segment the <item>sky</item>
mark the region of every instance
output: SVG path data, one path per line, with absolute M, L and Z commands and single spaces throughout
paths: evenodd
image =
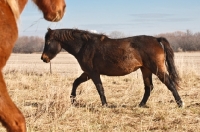
M 121 32 L 128 36 L 143 35 L 156 35 L 162 33 L 167 33 L 171 32 L 180 31 L 186 32 L 187 29 L 194 33 L 196 32 L 200 32 L 200 0 L 66 0 L 67 5 L 65 14 L 62 20 L 58 22 L 49 22 L 43 19 L 43 15 L 34 4 L 32 0 L 28 0 L 28 3 L 25 8 L 20 18 L 19 25 L 19 36 L 39 36 L 43 37 L 46 32 L 48 27 L 53 29 L 68 28 L 77 28 L 82 30 L 95 31 L 99 33 L 103 33 L 109 35 L 111 32 L 116 31 Z

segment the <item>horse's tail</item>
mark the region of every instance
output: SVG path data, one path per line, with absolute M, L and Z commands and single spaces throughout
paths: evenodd
M 167 69 L 167 70 L 169 74 L 170 79 L 175 83 L 175 85 L 179 87 L 179 83 L 178 85 L 180 79 L 177 71 L 176 68 L 174 60 L 174 53 L 167 39 L 162 37 L 158 38 L 157 37 L 158 42 L 163 46 L 166 56 L 165 54 L 166 58 L 166 64 L 165 62 Z

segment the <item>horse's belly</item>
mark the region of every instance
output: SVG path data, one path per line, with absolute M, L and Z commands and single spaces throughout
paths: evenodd
M 116 52 L 108 52 L 106 55 L 102 54 L 100 58 L 96 59 L 95 59 L 94 63 L 97 70 L 98 69 L 101 75 L 102 74 L 112 76 L 120 76 L 128 74 L 135 71 L 142 66 L 142 60 L 138 52 L 134 49 L 129 47 L 128 49 L 121 49 L 120 51 L 118 48 Z
M 135 71 L 141 67 L 141 64 L 137 62 L 132 63 L 128 62 L 124 62 L 120 64 L 116 64 L 108 65 L 104 68 L 100 70 L 100 74 L 111 76 L 121 76 L 126 75 L 130 73 Z

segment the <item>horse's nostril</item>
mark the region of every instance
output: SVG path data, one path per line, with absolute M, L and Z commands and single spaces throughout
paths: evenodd
M 45 59 L 45 55 L 43 54 L 42 53 L 41 60 L 44 60 Z
M 44 53 L 41 57 L 41 61 L 42 59 L 44 63 L 45 61 L 46 63 L 47 57 Z
M 50 62 L 50 61 L 49 57 L 45 54 L 42 54 L 41 59 L 42 60 L 44 60 L 42 61 L 46 63 Z

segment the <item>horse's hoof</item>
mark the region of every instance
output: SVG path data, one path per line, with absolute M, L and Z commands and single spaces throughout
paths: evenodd
M 106 104 L 102 104 L 103 109 L 104 108 L 107 108 L 108 107 L 107 102 Z
M 140 106 L 139 104 L 139 107 L 144 108 L 149 108 L 149 106 L 145 105 Z
M 181 108 L 185 108 L 185 103 L 183 102 L 180 104 L 178 104 L 178 107 Z
M 176 101 L 177 104 L 179 108 L 184 108 L 185 106 L 184 102 L 181 101 L 183 100 L 178 100 L 180 101 Z
M 144 108 L 149 108 L 149 106 L 145 105 L 147 104 L 141 103 L 140 102 L 139 107 Z

